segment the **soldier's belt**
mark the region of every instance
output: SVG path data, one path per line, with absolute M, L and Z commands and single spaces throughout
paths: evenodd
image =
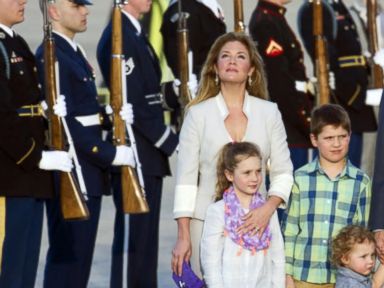
M 38 105 L 26 105 L 16 109 L 17 112 L 20 117 L 39 117 L 44 115 L 43 112 L 43 110 L 40 104 L 36 104 Z
M 81 123 L 83 127 L 99 125 L 101 124 L 101 120 L 100 117 L 101 117 L 99 113 L 96 114 L 84 116 L 79 116 L 75 117 L 76 120 Z
M 353 56 L 349 56 L 339 57 L 338 59 L 339 67 L 344 68 L 348 67 L 361 66 L 365 66 L 366 64 L 366 60 L 364 56 L 360 55 L 351 55 Z

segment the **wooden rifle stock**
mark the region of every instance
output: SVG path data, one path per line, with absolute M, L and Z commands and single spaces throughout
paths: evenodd
M 123 81 L 122 77 L 125 77 L 125 73 L 123 72 L 122 65 L 124 58 L 122 51 L 122 15 L 118 3 L 115 3 L 112 14 L 112 46 L 110 82 L 111 87 L 110 88 L 111 106 L 113 110 L 113 137 L 115 145 L 127 145 L 126 125 L 125 122 L 121 117 L 119 113 L 123 105 Z M 123 208 L 124 213 L 130 213 L 134 214 L 141 213 L 147 213 L 149 209 L 143 189 L 140 185 L 134 168 L 127 166 L 121 166 L 121 177 Z
M 378 36 L 377 23 L 376 19 L 377 13 L 377 0 L 367 0 L 367 17 L 368 43 L 369 51 L 373 57 L 379 49 Z M 371 69 L 371 76 L 369 88 L 374 89 L 384 88 L 383 78 L 384 80 L 383 74 L 383 70 L 380 65 L 375 64 L 374 61 L 369 61 Z
M 188 58 L 189 46 L 189 38 L 188 34 L 187 23 L 188 13 L 182 12 L 179 11 L 178 26 L 177 34 L 178 46 L 178 53 L 179 75 L 180 84 L 179 89 L 179 96 L 181 107 L 183 111 L 186 106 L 192 99 L 190 91 L 188 86 L 189 78 L 189 68 L 190 70 Z
M 55 63 L 56 59 L 54 42 L 48 27 L 46 30 L 44 42 L 45 93 L 48 106 L 49 135 L 50 147 L 53 150 L 65 150 L 64 142 L 65 138 L 61 118 L 53 113 L 53 105 L 55 104 L 57 97 L 56 74 Z M 60 172 L 60 199 L 62 215 L 65 220 L 85 220 L 89 218 L 89 212 L 82 193 L 80 189 L 77 181 L 72 172 Z M 45 24 L 46 28 L 50 24 Z
M 245 32 L 244 16 L 243 9 L 243 1 L 241 0 L 234 0 L 234 31 L 237 32 Z
M 312 6 L 313 10 L 313 28 L 314 44 L 315 74 L 317 79 L 317 83 L 318 103 L 320 105 L 329 103 L 330 95 L 329 78 L 328 57 L 326 40 L 323 34 L 323 9 L 322 5 L 321 0 L 313 0 Z

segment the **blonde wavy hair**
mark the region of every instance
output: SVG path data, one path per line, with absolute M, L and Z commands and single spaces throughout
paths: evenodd
M 188 105 L 187 108 L 217 95 L 220 91 L 220 86 L 215 83 L 216 72 L 215 67 L 217 63 L 219 54 L 222 48 L 226 43 L 238 41 L 245 46 L 249 53 L 251 66 L 254 70 L 251 76 L 252 81 L 250 86 L 247 80 L 246 83 L 246 89 L 250 96 L 251 95 L 263 99 L 268 99 L 267 84 L 262 58 L 258 52 L 254 42 L 250 37 L 243 33 L 235 32 L 230 32 L 221 36 L 215 41 L 210 50 L 202 70 L 200 83 L 197 95 Z

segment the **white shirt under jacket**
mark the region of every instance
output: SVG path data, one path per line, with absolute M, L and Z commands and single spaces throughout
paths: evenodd
M 270 247 L 264 251 L 259 251 L 252 255 L 251 251 L 243 248 L 239 256 L 238 254 L 240 246 L 228 237 L 224 237 L 224 201 L 222 200 L 210 205 L 207 210 L 201 241 L 200 254 L 201 264 L 205 282 L 208 288 L 281 288 L 285 287 L 285 263 L 284 244 L 276 214 L 275 212 L 270 222 L 270 227 L 272 235 Z
M 216 165 L 218 153 L 224 145 L 232 140 L 225 126 L 224 121 L 229 113 L 222 94 L 218 95 L 193 106 L 187 111 L 179 137 L 179 150 L 177 164 L 175 196 L 174 207 L 174 218 L 189 217 L 204 220 L 205 215 L 208 205 L 213 202 L 216 180 Z M 255 143 L 259 146 L 262 154 L 262 171 L 264 179 L 268 158 L 270 161 L 269 173 L 270 181 L 269 196 L 277 196 L 283 199 L 287 204 L 293 182 L 293 169 L 286 140 L 286 134 L 280 113 L 275 103 L 260 99 L 246 94 L 243 105 L 243 111 L 248 120 L 246 131 L 243 141 L 247 141 Z M 264 181 L 260 191 L 265 198 L 267 193 Z

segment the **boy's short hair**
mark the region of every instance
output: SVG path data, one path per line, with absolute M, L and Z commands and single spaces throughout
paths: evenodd
M 311 132 L 316 138 L 320 134 L 325 126 L 330 125 L 337 127 L 341 127 L 345 129 L 350 135 L 351 131 L 351 126 L 350 119 L 347 112 L 342 106 L 335 104 L 325 104 L 320 106 L 313 109 L 311 116 Z
M 347 255 L 353 248 L 354 244 L 360 244 L 366 241 L 376 244 L 373 232 L 365 227 L 356 225 L 349 225 L 340 230 L 332 242 L 332 253 L 331 260 L 334 265 L 338 266 L 343 266 L 342 257 Z

